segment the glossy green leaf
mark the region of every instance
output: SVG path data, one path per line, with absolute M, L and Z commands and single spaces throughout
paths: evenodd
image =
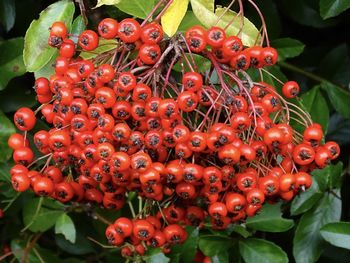
M 317 123 L 321 124 L 322 128 L 323 128 L 324 132 L 327 131 L 329 119 L 329 111 L 327 103 L 325 99 L 322 94 L 319 86 L 316 86 L 301 96 L 301 102 L 307 112 L 310 113 L 312 120 Z
M 78 37 L 86 28 L 86 26 L 83 18 L 80 14 L 79 16 L 75 18 L 72 24 L 71 30 L 70 33 L 75 37 L 72 37 L 72 40 L 76 43 L 77 43 Z
M 53 22 L 58 21 L 63 21 L 69 29 L 72 22 L 73 17 L 75 8 L 74 7 L 74 3 L 68 0 L 61 0 L 51 5 L 41 12 L 38 20 L 34 20 L 30 25 L 26 33 L 25 38 L 24 49 L 23 53 L 24 63 L 28 71 L 32 72 L 36 71 L 40 69 L 47 64 L 55 52 L 55 49 L 49 46 L 47 43 L 49 35 L 49 29 Z
M 343 117 L 339 114 L 335 113 L 331 116 L 330 120 L 326 139 L 329 140 L 336 141 L 338 144 L 343 145 L 350 143 L 350 120 Z
M 146 0 L 148 1 L 140 0 L 121 0 L 118 4 L 114 5 L 122 11 L 130 15 L 135 16 L 139 18 L 146 18 L 147 16 L 151 11 L 155 4 L 155 0 Z
M 335 246 L 347 249 L 350 249 L 350 222 L 337 222 L 335 223 L 331 223 L 324 225 L 321 229 L 321 234 L 324 239 L 328 242 Z
M 281 208 L 280 205 L 274 204 L 273 205 L 269 204 L 265 204 L 259 214 L 253 217 L 249 217 L 246 222 L 247 227 L 255 230 L 269 232 L 283 232 L 288 230 L 293 227 L 294 223 L 293 220 L 289 219 L 282 218 Z
M 245 238 L 248 238 L 251 234 L 246 228 L 246 227 L 242 225 L 241 225 L 236 224 L 232 225 L 232 231 L 240 235 Z
M 330 18 L 338 15 L 343 12 L 349 8 L 350 8 L 350 1 L 346 0 L 320 0 L 320 13 L 324 20 L 325 19 Z
M 158 252 L 160 253 L 156 253 L 152 255 L 145 257 L 145 261 L 148 263 L 166 263 L 170 262 L 170 259 L 163 254 L 165 253 Z
M 57 218 L 63 214 L 64 214 L 63 210 L 54 210 L 43 207 L 42 204 L 43 203 L 42 198 L 34 198 L 28 201 L 24 207 L 23 212 L 23 222 L 26 227 L 33 232 L 43 232 L 49 229 L 56 224 L 55 220 L 51 220 L 54 218 Z
M 336 163 L 338 164 L 333 165 L 329 165 L 322 169 L 317 169 L 312 171 L 313 178 L 316 180 L 319 186 L 320 190 L 324 192 L 328 189 L 339 188 L 340 186 L 342 172 L 343 164 L 340 162 Z
M 0 42 L 0 51 L 1 49 L 0 56 L 0 90 L 5 89 L 9 81 L 14 77 L 23 75 L 26 71 L 25 67 L 23 62 L 22 53 L 24 42 L 23 37 L 19 37 Z
M 322 196 L 323 195 L 319 188 L 317 181 L 318 180 L 313 180 L 311 187 L 305 191 L 297 195 L 296 195 L 291 204 L 291 209 L 290 207 L 291 215 L 298 215 L 304 213 L 312 208 L 314 205 Z
M 244 18 L 244 24 L 242 29 L 241 20 L 240 16 L 233 20 L 233 18 L 238 15 L 234 11 L 225 9 L 220 7 L 216 9 L 215 13 L 207 8 L 204 0 L 190 0 L 192 8 L 194 13 L 197 18 L 202 24 L 208 28 L 215 25 L 224 28 L 230 23 L 226 31 L 227 35 L 236 35 L 240 32 L 240 36 L 244 45 L 251 46 L 255 44 L 260 35 L 258 30 L 253 23 L 252 23 L 246 18 Z
M 300 55 L 303 51 L 305 47 L 303 43 L 298 40 L 290 38 L 282 38 L 271 41 L 271 45 L 272 47 L 276 48 L 278 52 L 278 56 L 279 60 L 286 60 L 284 59 L 295 57 Z
M 229 255 L 228 251 L 225 251 L 211 257 L 212 263 L 229 263 Z
M 11 134 L 15 133 L 15 128 L 12 122 L 6 117 L 4 113 L 0 111 L 0 150 L 1 148 L 0 155 L 0 162 L 2 162 L 6 161 L 10 158 L 12 151 L 9 147 L 8 148 L 7 141 L 8 139 Z
M 327 92 L 332 105 L 336 110 L 338 112 L 343 116 L 347 118 L 350 118 L 350 109 L 349 105 L 350 97 L 350 91 L 341 88 L 330 83 L 323 83 L 321 86 L 323 90 Z
M 52 57 L 46 65 L 45 65 L 40 69 L 34 72 L 34 74 L 35 78 L 44 77 L 48 79 L 50 79 L 50 76 L 54 74 L 55 74 L 55 70 L 54 66 L 56 59 L 58 56 L 58 51 L 55 51 L 55 52 Z
M 201 23 L 194 14 L 193 11 L 188 10 L 185 15 L 185 16 L 182 20 L 180 25 L 179 26 L 178 30 L 181 32 L 184 32 L 191 27 L 196 25 L 200 25 Z
M 97 54 L 102 54 L 102 53 L 110 51 L 116 48 L 117 46 L 117 41 L 114 39 L 109 40 L 101 39 L 100 38 L 99 45 L 96 49 L 95 49 L 93 53 L 85 51 L 80 53 L 80 57 L 87 60 L 87 59 L 91 59 L 97 56 L 99 55 Z
M 183 244 L 177 245 L 172 248 L 172 254 L 178 254 L 179 256 L 179 260 L 184 263 L 192 263 L 194 259 L 197 249 L 199 237 L 199 231 L 198 227 L 195 227 L 189 226 L 185 228 L 188 234 L 188 238 L 186 240 Z
M 269 241 L 261 239 L 253 238 L 250 238 L 239 241 L 239 248 L 241 255 L 246 263 L 287 263 L 288 259 L 287 255 L 280 247 L 273 243 Z
M 202 235 L 204 236 L 200 236 L 199 243 L 199 247 L 202 252 L 207 256 L 214 256 L 219 254 L 229 249 L 234 245 L 235 240 L 229 237 L 210 235 Z
M 71 242 L 71 243 L 75 243 L 76 237 L 76 230 L 74 224 L 74 223 L 70 217 L 66 214 L 62 214 L 57 220 L 55 224 L 55 233 L 58 234 L 63 234 L 65 238 Z
M 325 224 L 338 221 L 341 215 L 341 202 L 338 198 L 331 194 L 325 193 L 320 201 L 316 204 L 314 208 L 305 213 L 301 218 L 296 230 L 293 242 L 293 253 L 296 263 L 309 263 L 316 262 L 320 256 L 323 250 L 325 242 L 321 237 L 320 230 Z M 339 195 L 339 190 L 335 192 Z
M 13 0 L 4 0 L 0 1 L 0 23 L 2 24 L 4 28 L 7 32 L 11 30 L 15 23 L 16 14 L 15 5 L 15 1 Z
M 97 0 L 97 4 L 96 4 L 95 8 L 105 5 L 115 5 L 121 2 L 121 0 Z

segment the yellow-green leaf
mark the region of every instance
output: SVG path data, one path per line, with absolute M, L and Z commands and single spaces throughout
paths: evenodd
M 259 31 L 252 22 L 250 22 L 247 18 L 238 16 L 237 13 L 231 10 L 227 10 L 226 8 L 218 7 L 216 8 L 215 13 L 208 9 L 207 5 L 208 1 L 206 0 L 190 0 L 193 12 L 199 21 L 205 26 L 209 28 L 215 25 L 223 28 L 227 27 L 226 31 L 227 35 L 237 35 L 241 38 L 244 45 L 247 46 L 253 46 L 257 41 L 260 37 Z
M 173 36 L 176 32 L 187 11 L 188 7 L 189 0 L 174 0 L 167 10 L 165 12 L 161 18 L 161 22 L 164 32 L 169 36 Z
M 99 46 L 92 52 L 84 51 L 80 53 L 80 57 L 81 57 L 84 59 L 91 59 L 97 56 L 102 53 L 110 51 L 116 48 L 117 48 L 117 40 L 113 39 L 108 40 L 102 39 L 100 39 L 99 44 Z
M 97 5 L 93 8 L 97 8 L 103 5 L 114 5 L 119 3 L 120 2 L 122 1 L 120 0 L 97 0 Z

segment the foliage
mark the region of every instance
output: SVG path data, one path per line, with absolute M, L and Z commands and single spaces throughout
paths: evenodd
M 192 262 L 198 248 L 214 262 L 295 262 L 299 263 L 326 262 L 347 262 L 350 255 L 350 228 L 349 181 L 350 106 L 350 73 L 349 42 L 347 32 L 350 5 L 348 0 L 255 0 L 265 17 L 270 34 L 271 45 L 277 48 L 280 55 L 278 65 L 263 73 L 266 82 L 281 86 L 271 74 L 283 80 L 295 79 L 300 83 L 303 93 L 297 103 L 309 112 L 314 121 L 322 124 L 329 139 L 336 140 L 342 147 L 341 163 L 331 165 L 325 169 L 313 171 L 315 182 L 309 190 L 301 194 L 288 206 L 282 203 L 277 206 L 265 205 L 261 214 L 248 220 L 245 225 L 237 225 L 224 232 L 201 230 L 196 228 L 188 229 L 189 238 L 183 247 L 174 247 L 172 253 L 165 255 L 158 250 L 150 251 L 143 259 L 147 262 Z M 119 250 L 105 248 L 105 222 L 115 218 L 115 213 L 87 206 L 63 205 L 48 198 L 39 198 L 27 193 L 17 194 L 9 185 L 9 161 L 11 153 L 6 145 L 8 136 L 16 130 L 10 121 L 16 108 L 21 105 L 34 106 L 32 91 L 33 75 L 37 76 L 50 76 L 52 60 L 58 55 L 47 46 L 48 28 L 54 20 L 63 20 L 68 24 L 72 34 L 78 34 L 86 28 L 78 6 L 67 0 L 55 1 L 33 0 L 25 1 L 3 0 L 0 4 L 0 159 L 0 206 L 5 212 L 5 217 L 0 220 L 0 255 L 0 260 L 7 255 L 8 263 L 13 256 L 19 261 L 26 257 L 29 262 L 122 262 Z M 222 6 L 227 6 L 231 1 L 217 1 L 199 0 L 174 0 L 174 6 L 162 19 L 167 35 L 173 35 L 177 30 L 182 31 L 200 22 L 207 27 L 217 24 L 223 27 L 238 14 L 233 11 L 225 12 Z M 89 25 L 96 25 L 96 17 L 112 16 L 119 19 L 129 16 L 145 18 L 157 1 L 131 0 L 99 0 L 87 5 Z M 245 46 L 253 45 L 260 36 L 258 18 L 252 7 L 247 7 L 244 20 L 243 39 Z M 238 18 L 227 29 L 228 34 L 234 35 L 240 30 Z M 113 41 L 107 41 L 100 52 L 114 49 Z M 208 63 L 202 59 L 200 71 L 205 72 L 208 68 Z M 90 58 L 94 55 L 86 53 L 81 56 Z M 181 65 L 175 65 L 175 69 L 181 70 Z M 33 134 L 27 134 L 30 140 Z M 8 254 L 9 248 L 13 254 Z

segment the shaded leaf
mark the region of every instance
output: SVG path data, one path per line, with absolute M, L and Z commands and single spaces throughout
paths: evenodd
M 350 249 L 350 222 L 337 222 L 335 223 L 331 223 L 324 225 L 321 229 L 321 234 L 324 239 L 328 242 L 335 246 L 347 249 Z
M 122 11 L 130 15 L 145 19 L 147 16 L 151 11 L 154 6 L 155 2 L 155 0 L 146 0 L 148 1 L 140 0 L 121 0 L 118 4 L 114 5 Z
M 315 169 L 310 173 L 314 176 L 313 177 L 317 182 L 321 191 L 326 191 L 327 189 L 338 188 L 340 185 L 341 176 L 342 172 L 343 164 L 340 162 L 336 163 L 338 164 L 333 165 L 329 165 L 326 167 L 322 169 Z
M 23 37 L 19 37 L 0 42 L 0 51 L 1 49 L 0 56 L 0 90 L 5 89 L 9 81 L 14 77 L 23 75 L 26 71 L 23 61 L 22 53 L 24 42 Z
M 234 11 L 225 9 L 220 7 L 216 9 L 215 13 L 208 9 L 205 4 L 205 1 L 201 0 L 190 0 L 193 12 L 197 18 L 202 24 L 208 28 L 215 25 L 224 28 L 230 23 L 226 31 L 227 35 L 236 35 L 240 32 L 239 36 L 241 37 L 243 44 L 247 46 L 251 46 L 255 44 L 260 35 L 258 30 L 253 23 L 252 23 L 246 18 L 244 18 L 244 24 L 242 29 L 241 18 L 237 17 L 234 21 L 233 18 L 238 15 Z
M 296 195 L 291 204 L 291 215 L 298 215 L 307 211 L 311 209 L 314 205 L 322 196 L 323 195 L 319 188 L 317 181 L 318 180 L 313 180 L 311 187 L 304 192 L 300 193 L 301 194 Z
M 244 240 L 239 241 L 239 248 L 241 255 L 246 263 L 268 263 L 272 262 L 277 263 L 287 263 L 288 259 L 287 255 L 280 247 L 273 243 L 269 241 L 261 239 L 253 238 L 249 238 Z
M 201 251 L 207 256 L 214 256 L 226 251 L 227 250 L 231 247 L 232 247 L 235 241 L 234 239 L 228 237 L 211 235 L 202 235 L 204 236 L 200 236 L 199 242 L 198 244 Z
M 320 0 L 320 13 L 324 20 L 325 19 L 330 18 L 338 15 L 347 9 L 350 8 L 350 2 L 346 0 Z
M 69 28 L 72 22 L 74 11 L 74 3 L 68 0 L 62 0 L 51 5 L 41 12 L 38 20 L 33 20 L 28 29 L 25 36 L 25 40 L 23 53 L 24 63 L 28 71 L 33 72 L 38 70 L 42 68 L 51 58 L 54 54 L 56 49 L 53 48 L 48 45 L 47 42 L 49 35 L 49 28 L 53 22 L 57 21 L 61 21 L 65 23 L 68 28 Z
M 298 40 L 290 38 L 281 38 L 272 41 L 271 44 L 272 47 L 276 48 L 278 52 L 278 56 L 279 60 L 285 60 L 286 58 L 290 58 L 295 57 L 299 55 L 304 51 L 305 45 L 301 42 Z
M 65 238 L 71 242 L 71 243 L 75 243 L 76 237 L 76 230 L 73 222 L 71 218 L 66 214 L 62 214 L 57 220 L 55 224 L 55 233 L 58 234 L 63 234 Z
M 0 92 L 0 110 L 6 113 L 14 112 L 21 107 L 27 107 L 31 108 L 37 104 L 35 91 L 24 86 L 26 84 L 26 80 L 23 78 L 13 78 L 8 84 L 6 89 Z
M 174 0 L 162 16 L 161 19 L 162 28 L 167 35 L 171 37 L 172 36 L 176 33 L 178 29 L 180 24 L 184 17 L 188 8 L 188 6 L 189 0 Z
M 329 124 L 328 129 L 326 140 L 326 141 L 331 140 L 335 141 L 340 144 L 345 144 L 350 143 L 350 120 L 343 117 L 340 114 L 336 113 L 331 116 Z
M 188 54 L 187 52 L 186 56 L 189 61 L 192 61 L 192 57 L 194 61 L 194 65 L 197 67 L 196 71 L 202 73 L 203 73 L 210 69 L 211 64 L 210 60 L 199 55 L 195 54 Z M 179 62 L 175 64 L 173 68 L 176 71 L 181 72 L 182 70 L 182 68 L 180 62 Z M 190 69 L 188 65 L 184 61 L 184 70 L 186 71 L 190 71 Z
M 288 230 L 293 227 L 294 223 L 293 220 L 289 219 L 282 218 L 281 207 L 281 203 L 280 205 L 274 204 L 273 205 L 269 204 L 265 204 L 259 214 L 253 217 L 249 217 L 246 222 L 246 226 L 255 230 L 269 232 L 283 232 Z
M 0 162 L 2 162 L 6 161 L 10 158 L 12 151 L 7 145 L 7 143 L 8 139 L 11 134 L 15 133 L 15 128 L 12 122 L 6 117 L 4 113 L 0 111 L 0 150 L 1 148 L 0 155 Z
M 198 242 L 199 238 L 199 231 L 198 227 L 193 227 L 189 226 L 185 228 L 188 234 L 188 238 L 186 240 L 184 244 L 174 246 L 172 249 L 172 254 L 178 254 L 179 256 L 179 260 L 182 262 L 187 263 L 192 263 L 194 259 L 197 249 Z
M 7 32 L 11 30 L 15 23 L 16 14 L 15 5 L 15 1 L 13 0 L 4 0 L 0 1 L 0 22 L 4 27 L 4 28 Z
M 334 85 L 330 83 L 322 83 L 321 86 L 327 93 L 333 107 L 343 116 L 347 118 L 350 118 L 350 109 L 349 105 L 350 97 L 350 92 L 346 90 Z
M 53 210 L 43 207 L 42 206 L 42 198 L 34 198 L 28 201 L 24 207 L 23 212 L 23 221 L 25 226 L 28 226 L 28 229 L 34 232 L 43 232 L 49 229 L 56 224 L 55 220 L 51 220 L 54 218 L 57 218 L 65 212 L 57 210 Z
M 296 230 L 293 242 L 293 253 L 296 263 L 307 263 L 316 262 L 320 256 L 323 250 L 324 246 L 324 241 L 320 234 L 320 230 L 324 225 L 328 223 L 337 221 L 340 219 L 341 211 L 341 201 L 331 194 L 325 193 L 322 198 L 317 204 L 314 208 L 306 212 L 301 218 Z
M 324 132 L 326 132 L 328 127 L 329 117 L 329 111 L 327 103 L 320 90 L 320 86 L 316 86 L 301 96 L 301 102 L 307 112 L 309 112 L 313 121 L 320 124 L 321 125 Z
M 225 251 L 211 257 L 212 263 L 229 263 L 229 256 L 228 251 Z

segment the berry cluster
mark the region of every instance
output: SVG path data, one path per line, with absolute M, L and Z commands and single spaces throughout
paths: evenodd
M 55 22 L 50 29 L 49 45 L 60 50 L 55 65 L 55 74 L 48 79 L 42 77 L 35 80 L 35 90 L 41 106 L 34 112 L 28 108 L 21 108 L 14 114 L 14 123 L 23 134 L 16 133 L 9 138 L 8 144 L 14 150 L 13 157 L 16 164 L 11 169 L 12 183 L 15 190 L 22 192 L 31 188 L 37 195 L 48 196 L 63 202 L 94 202 L 108 209 L 121 209 L 126 202 L 132 207 L 132 203 L 125 198 L 134 192 L 144 204 L 137 215 L 132 209 L 133 218 L 120 217 L 106 229 L 106 237 L 112 245 L 123 246 L 122 254 L 129 257 L 135 252 L 142 255 L 147 247 L 161 247 L 165 253 L 170 251 L 171 245 L 183 243 L 186 239 L 185 225 L 201 226 L 209 225 L 214 229 L 226 229 L 229 224 L 241 222 L 257 213 L 265 202 L 290 201 L 294 196 L 310 187 L 312 183 L 310 172 L 316 168 L 323 168 L 339 155 L 339 146 L 334 142 L 322 143 L 323 135 L 321 126 L 312 122 L 309 115 L 287 100 L 296 96 L 300 90 L 298 84 L 292 81 L 282 84 L 282 97 L 273 86 L 263 82 L 254 82 L 245 71 L 250 68 L 258 69 L 275 64 L 278 56 L 276 50 L 270 47 L 244 47 L 238 36 L 226 36 L 224 30 L 215 26 L 207 30 L 199 26 L 192 27 L 183 35 L 179 34 L 172 38 L 165 38 L 161 25 L 155 22 L 140 25 L 136 20 L 127 18 L 119 22 L 108 17 L 98 24 L 98 33 L 88 29 L 77 36 L 69 35 L 63 22 Z M 34 135 L 35 148 L 44 155 L 35 159 L 26 134 L 35 127 L 37 114 L 41 114 L 52 129 L 37 131 Z M 116 41 L 115 49 L 85 60 L 80 57 L 81 52 L 93 52 L 99 45 L 99 37 Z M 212 68 L 204 74 L 198 73 L 191 53 L 197 53 L 211 61 Z M 304 126 L 303 135 L 289 126 L 292 120 Z M 173 66 L 177 63 L 182 67 L 181 74 L 173 72 Z M 219 83 L 211 83 L 212 72 L 216 72 Z

